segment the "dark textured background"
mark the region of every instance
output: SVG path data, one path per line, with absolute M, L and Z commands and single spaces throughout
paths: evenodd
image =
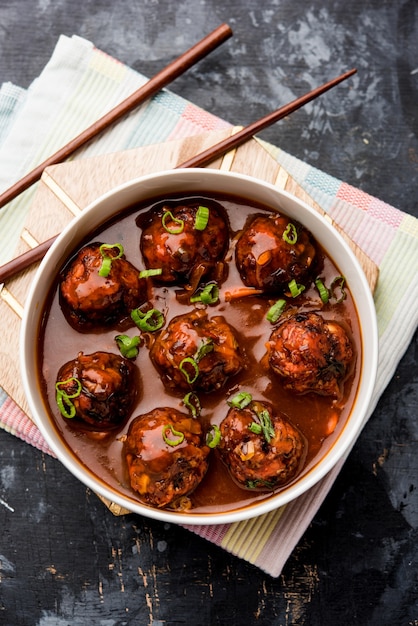
M 417 347 L 416 336 L 377 408 L 346 463 L 332 491 L 277 580 L 182 529 L 133 516 L 114 518 L 95 497 L 57 462 L 2 431 L 0 435 L 0 624 L 7 626 L 162 625 L 221 626 L 336 626 L 418 626 L 417 476 L 418 472 Z M 27 87 L 40 72 L 50 56 L 59 34 L 78 34 L 149 77 L 224 21 L 233 28 L 234 37 L 170 86 L 173 91 L 235 124 L 246 124 L 354 66 L 359 73 L 350 80 L 353 88 L 337 88 L 260 135 L 287 151 L 417 217 L 418 145 L 418 1 L 410 0 L 190 0 L 0 0 L 0 82 L 9 81 Z

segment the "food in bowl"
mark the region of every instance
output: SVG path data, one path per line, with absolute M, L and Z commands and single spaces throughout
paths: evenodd
M 304 206 L 266 185 L 267 196 L 238 195 L 235 190 L 265 185 L 248 177 L 197 171 L 191 188 L 186 179 L 193 171 L 164 174 L 181 181 L 163 193 L 157 188 L 114 208 L 108 203 L 104 218 L 97 213 L 74 246 L 69 234 L 59 253 L 59 268 L 45 258 L 50 273 L 36 324 L 39 331 L 35 359 L 40 394 L 35 404 L 41 426 L 67 462 L 87 484 L 128 508 L 165 520 L 173 516 L 195 524 L 240 519 L 274 508 L 316 481 L 315 474 L 343 439 L 362 385 L 364 340 L 350 277 L 344 275 L 319 238 L 289 208 Z M 313 226 L 321 218 L 309 214 Z

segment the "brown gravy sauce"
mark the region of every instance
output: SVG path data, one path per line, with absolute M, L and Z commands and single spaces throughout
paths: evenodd
M 323 305 L 314 286 L 287 305 L 300 311 L 309 310 L 320 311 L 325 318 L 338 320 L 348 331 L 356 350 L 356 363 L 350 376 L 345 382 L 343 396 L 338 402 L 331 398 L 314 394 L 297 395 L 283 389 L 278 378 L 266 368 L 262 358 L 266 354 L 265 344 L 274 327 L 265 317 L 272 303 L 281 296 L 271 298 L 254 296 L 225 301 L 225 294 L 243 286 L 236 269 L 232 245 L 227 257 L 229 261 L 228 277 L 220 288 L 220 301 L 207 307 L 208 316 L 221 314 L 235 330 L 240 347 L 245 354 L 246 366 L 242 372 L 228 381 L 222 390 L 208 395 L 200 394 L 202 408 L 201 419 L 205 431 L 210 423 L 219 425 L 229 409 L 226 401 L 239 391 L 249 391 L 255 399 L 270 401 L 276 405 L 303 434 L 306 441 L 306 453 L 303 464 L 296 479 L 314 467 L 320 455 L 334 443 L 343 428 L 355 399 L 361 366 L 361 335 L 356 310 L 347 285 L 347 298 L 341 303 Z M 148 348 L 143 345 L 134 363 L 138 366 L 141 389 L 138 402 L 128 422 L 120 429 L 107 434 L 86 432 L 75 421 L 62 418 L 55 401 L 55 382 L 57 373 L 62 364 L 76 357 L 80 351 L 88 354 L 98 350 L 119 353 L 114 337 L 121 331 L 115 326 L 104 332 L 79 333 L 67 323 L 58 301 L 58 276 L 44 310 L 42 327 L 39 334 L 38 351 L 40 384 L 48 413 L 60 437 L 71 452 L 100 482 L 135 502 L 139 501 L 129 484 L 120 438 L 126 433 L 131 419 L 158 406 L 171 406 L 188 413 L 182 402 L 183 392 L 177 396 L 166 391 L 148 355 Z M 203 481 L 191 496 L 193 513 L 226 512 L 241 508 L 270 497 L 272 493 L 251 492 L 237 486 L 216 454 L 212 452 L 209 469 Z M 138 205 L 120 213 L 118 219 L 104 225 L 78 246 L 74 253 L 86 243 L 97 241 L 123 244 L 126 258 L 139 270 L 144 269 L 139 248 L 140 231 L 134 222 L 139 212 L 149 210 L 158 200 L 146 204 Z M 217 197 L 211 193 L 210 197 L 223 205 L 227 212 L 233 237 L 243 226 L 248 216 L 254 213 L 268 212 L 268 208 L 258 206 L 237 197 Z M 179 314 L 187 312 L 193 306 L 178 303 L 175 293 L 179 288 L 153 285 L 152 304 L 165 313 L 166 321 Z M 340 272 L 324 251 L 324 267 L 321 273 L 327 286 Z M 132 325 L 125 333 L 132 337 L 140 332 Z

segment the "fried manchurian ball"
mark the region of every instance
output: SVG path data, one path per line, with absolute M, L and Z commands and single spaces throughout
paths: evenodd
M 57 405 L 64 404 L 64 417 L 74 417 L 76 421 L 80 420 L 91 429 L 102 431 L 110 430 L 121 426 L 130 415 L 139 392 L 139 376 L 135 365 L 130 361 L 116 354 L 98 351 L 87 355 L 80 352 L 76 358 L 68 362 L 61 367 L 57 375 Z M 65 414 L 72 411 L 74 415 Z
M 251 401 L 246 407 L 242 408 L 231 407 L 227 415 L 220 425 L 221 439 L 217 448 L 223 461 L 228 468 L 233 479 L 242 487 L 247 489 L 267 491 L 273 490 L 289 482 L 296 474 L 300 467 L 305 448 L 303 439 L 300 433 L 284 416 L 279 414 L 270 403 L 259 401 Z
M 173 408 L 164 408 L 155 409 L 134 419 L 130 425 L 124 445 L 124 452 L 129 474 L 131 487 L 139 494 L 141 500 L 151 506 L 162 508 L 166 507 L 187 508 L 187 497 L 199 484 L 207 471 L 209 448 L 205 443 L 202 428 L 199 421 Z
M 170 284 L 183 284 L 189 281 L 193 281 L 193 273 L 198 272 L 200 277 L 211 277 L 216 271 L 218 262 L 222 261 L 229 246 L 229 225 L 226 213 L 221 205 L 213 201 L 200 200 L 175 203 L 171 202 L 154 208 L 137 218 L 137 225 L 142 228 L 140 247 L 146 268 L 162 269 L 162 273 L 155 278 L 160 282 Z M 207 213 L 207 222 L 199 220 L 203 213 Z
M 269 365 L 274 372 L 281 377 L 285 387 L 298 393 L 313 392 L 324 395 L 338 397 L 341 392 L 341 384 L 349 373 L 354 357 L 353 347 L 350 339 L 343 327 L 339 324 L 331 320 L 327 320 L 317 313 L 312 312 L 294 314 L 288 318 L 273 331 L 266 345 Z
M 207 392 L 221 388 L 228 378 L 238 373 L 243 368 L 243 359 L 240 353 L 237 340 L 231 327 L 222 316 L 215 316 L 209 319 L 205 311 L 201 309 L 196 309 L 190 312 L 173 318 L 167 326 L 159 335 L 151 347 L 150 352 L 151 360 L 159 371 L 164 385 L 168 388 L 174 390 L 188 390 L 192 389 Z
M 146 280 L 139 278 L 139 271 L 123 256 L 111 260 L 110 270 L 107 276 L 101 276 L 99 272 L 103 261 L 103 256 L 100 249 L 103 244 L 96 242 L 84 246 L 70 262 L 62 274 L 60 284 L 60 301 L 69 323 L 78 330 L 89 329 L 95 326 L 106 326 L 128 317 L 131 310 L 140 306 L 147 300 Z M 119 250 L 115 247 L 104 250 L 105 254 L 111 257 L 117 256 Z
M 237 242 L 235 255 L 237 268 L 244 284 L 268 292 L 282 292 L 288 289 L 288 285 L 293 279 L 299 284 L 311 278 L 313 273 L 319 268 L 319 257 L 314 240 L 308 230 L 298 223 L 278 214 L 258 215 L 249 218 Z

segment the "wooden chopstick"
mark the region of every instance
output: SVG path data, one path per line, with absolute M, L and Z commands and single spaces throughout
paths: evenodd
M 351 69 L 345 73 L 296 99 L 247 126 L 233 135 L 193 157 L 177 167 L 182 168 L 200 167 L 214 160 L 233 148 L 237 147 L 259 132 L 290 114 L 356 73 L 357 69 Z
M 0 195 L 0 209 L 41 178 L 43 170 L 47 167 L 64 161 L 77 150 L 146 100 L 151 97 L 174 80 L 216 48 L 232 35 L 232 30 L 226 23 L 221 25 L 168 65 L 118 105 L 99 119 L 51 156 L 40 164 Z
M 195 156 L 179 165 L 174 169 L 200 167 L 214 160 L 228 151 L 240 145 L 260 131 L 295 111 L 325 92 L 353 75 L 357 70 L 353 69 L 313 90 L 254 122 L 240 131 L 221 141 Z M 12 260 L 0 267 L 0 284 L 41 259 L 58 236 L 57 235 Z

